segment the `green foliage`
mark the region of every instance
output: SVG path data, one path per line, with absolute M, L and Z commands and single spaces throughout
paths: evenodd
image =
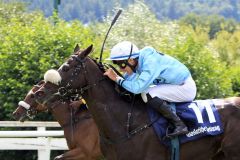
M 38 156 L 37 158 L 37 151 L 31 150 L 33 151 L 20 150 L 16 151 L 10 150 L 1 150 L 0 153 L 1 157 L 2 155 L 1 160 L 13 160 L 17 159 L 22 160 L 37 160 Z
M 218 56 L 220 59 L 228 64 L 228 66 L 233 66 L 237 65 L 240 66 L 240 32 L 239 30 L 232 33 L 230 33 L 226 31 L 222 31 L 218 33 L 216 38 L 210 43 L 211 48 L 215 49 L 212 51 L 215 52 L 216 56 Z
M 0 16 L 1 22 L 8 22 L 11 18 L 15 18 L 19 15 L 23 15 L 25 10 L 25 5 L 23 3 L 19 3 L 15 2 L 8 4 L 9 3 L 4 3 L 4 1 L 0 1 Z
M 229 20 L 224 19 L 224 17 L 216 15 L 207 16 L 192 14 L 188 14 L 188 15 L 183 17 L 180 19 L 180 23 L 184 23 L 185 24 L 190 25 L 195 29 L 198 27 L 200 27 L 207 31 L 210 38 L 211 39 L 215 38 L 216 34 L 221 31 L 223 30 L 229 32 L 229 33 L 233 33 L 236 30 L 237 24 L 233 19 L 227 19 Z
M 51 19 L 46 19 L 41 13 L 23 14 L 24 18 L 20 15 L 19 17 L 13 16 L 9 13 L 4 15 L 6 16 L 0 18 L 0 22 L 2 25 L 0 27 L 1 35 L 0 44 L 1 42 L 0 51 L 0 75 L 1 79 L 0 84 L 0 106 L 4 108 L 0 118 L 6 120 L 11 119 L 11 113 L 17 105 L 17 102 L 24 97 L 33 84 L 36 84 L 39 80 L 43 79 L 44 72 L 51 68 L 58 68 L 72 52 L 76 44 L 79 43 L 84 48 L 93 43 L 97 38 L 87 27 L 83 26 L 80 22 L 76 21 L 69 23 L 59 20 L 57 24 L 53 24 Z M 7 17 L 7 20 L 4 18 Z
M 228 75 L 231 79 L 232 87 L 233 92 L 234 90 L 235 95 L 240 96 L 240 75 L 239 77 L 240 73 L 240 67 L 239 65 L 231 68 L 230 69 L 229 71 L 228 69 Z

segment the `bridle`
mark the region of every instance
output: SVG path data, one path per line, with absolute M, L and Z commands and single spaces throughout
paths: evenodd
M 76 60 L 77 64 L 77 65 L 74 66 L 74 69 L 72 73 L 70 78 L 71 80 L 66 83 L 67 82 L 61 82 L 59 85 L 58 93 L 61 98 L 61 100 L 65 100 L 74 98 L 76 99 L 83 96 L 84 93 L 88 90 L 98 85 L 101 81 L 106 80 L 106 78 L 107 77 L 103 76 L 95 82 L 91 84 L 88 84 L 80 88 L 73 88 L 73 83 L 72 79 L 80 74 L 80 73 L 87 74 L 87 71 L 85 63 L 86 62 L 86 58 L 82 59 L 77 56 L 71 56 Z M 108 64 L 98 64 L 97 61 L 89 57 L 93 62 L 95 62 L 101 71 L 104 72 L 104 67 L 110 67 L 106 65 Z M 83 72 L 80 71 L 84 70 L 83 71 Z M 84 77 L 86 77 L 85 75 Z M 85 81 L 87 81 L 86 79 Z

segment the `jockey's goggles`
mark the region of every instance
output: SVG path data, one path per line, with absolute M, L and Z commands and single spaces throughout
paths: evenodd
M 128 64 L 128 60 L 114 60 L 112 61 L 114 65 L 115 64 L 119 66 L 119 68 L 124 69 L 126 68 Z

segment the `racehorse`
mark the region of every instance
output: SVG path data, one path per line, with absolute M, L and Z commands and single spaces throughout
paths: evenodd
M 32 116 L 38 113 L 43 112 L 49 110 L 53 116 L 58 122 L 64 131 L 64 135 L 66 139 L 68 147 L 70 150 L 61 155 L 55 157 L 55 160 L 95 160 L 102 156 L 102 154 L 100 150 L 98 130 L 95 123 L 87 109 L 79 108 L 75 111 L 69 104 L 69 102 L 51 101 L 43 105 L 39 105 L 36 101 L 35 94 L 38 89 L 44 84 L 44 81 L 41 81 L 31 89 L 24 99 L 24 101 L 20 102 L 18 107 L 13 113 L 14 119 L 23 121 L 27 115 Z M 49 83 L 49 88 L 54 89 L 54 84 Z M 29 108 L 25 108 L 22 106 L 29 106 Z
M 103 154 L 111 152 L 111 153 L 116 156 L 108 159 L 126 160 L 128 159 L 135 160 L 166 160 L 170 158 L 169 149 L 160 142 L 151 126 L 146 107 L 142 100 L 138 98 L 135 99 L 134 103 L 129 103 L 121 98 L 115 88 L 115 83 L 103 76 L 103 66 L 88 56 L 92 51 L 93 47 L 92 45 L 81 51 L 77 45 L 74 50 L 74 53 L 58 70 L 60 77 L 57 81 L 59 82 L 58 91 L 61 91 L 63 96 L 73 93 L 78 93 L 86 100 L 90 111 L 94 118 L 100 132 L 101 138 L 101 149 L 105 151 Z M 216 136 L 207 136 L 203 138 L 182 144 L 180 150 L 180 160 L 205 160 L 209 159 L 218 160 L 238 160 L 240 157 L 240 128 L 238 127 L 240 120 L 240 97 L 232 97 L 230 98 L 215 100 L 219 103 L 215 105 L 219 112 L 224 128 L 224 133 Z M 48 96 L 41 96 L 47 94 L 45 90 L 46 86 L 44 84 L 39 91 L 42 92 L 37 97 L 41 103 L 48 101 L 48 97 L 52 96 L 61 100 L 61 96 L 55 96 L 48 93 Z

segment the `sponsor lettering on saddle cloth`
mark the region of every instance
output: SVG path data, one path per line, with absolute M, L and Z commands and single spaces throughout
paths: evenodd
M 177 115 L 183 120 L 188 127 L 189 131 L 190 132 L 185 135 L 183 135 L 179 136 L 179 144 L 184 143 L 198 139 L 205 136 L 212 136 L 217 135 L 223 133 L 223 129 L 218 112 L 212 100 L 197 100 L 192 102 L 186 103 L 175 103 Z M 154 121 L 159 117 L 158 121 L 153 124 L 153 127 L 157 135 L 160 139 L 161 143 L 166 144 L 164 145 L 170 146 L 171 143 L 169 138 L 164 138 L 166 135 L 167 129 L 169 125 L 169 124 L 166 119 L 161 116 L 155 111 L 152 108 L 148 107 L 148 113 L 150 117 L 151 121 Z

